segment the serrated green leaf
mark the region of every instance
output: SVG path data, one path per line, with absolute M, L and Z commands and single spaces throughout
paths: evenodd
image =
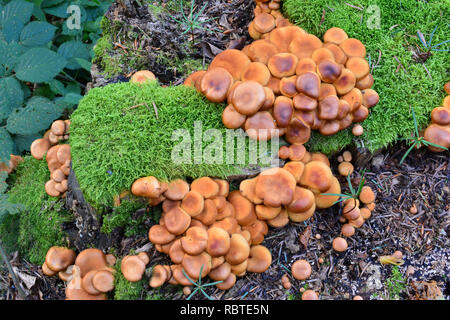
M 5 78 L 1 78 L 0 81 L 0 122 L 8 118 L 13 109 L 21 107 L 24 101 L 24 94 L 22 90 L 20 82 L 13 77 L 9 77 Z
M 42 138 L 42 136 L 39 132 L 31 135 L 16 135 L 13 137 L 13 141 L 14 141 L 16 146 L 17 152 L 22 153 L 20 152 L 26 151 L 30 151 L 30 147 L 33 141 L 37 139 Z
M 66 66 L 67 70 L 68 69 L 74 70 L 83 67 L 80 63 L 77 62 L 75 58 L 78 58 L 86 60 L 90 59 L 89 51 L 86 45 L 79 41 L 69 41 L 62 44 L 58 49 L 57 53 L 69 61 Z
M 23 45 L 28 46 L 43 46 L 50 42 L 53 38 L 57 28 L 50 24 L 46 22 L 38 21 L 33 21 L 26 25 L 23 29 L 20 35 L 20 41 Z
M 67 63 L 67 60 L 54 52 L 46 48 L 32 48 L 19 57 L 15 70 L 17 78 L 23 81 L 27 81 L 36 83 L 47 82 L 49 81 L 62 71 Z
M 9 161 L 10 157 L 14 150 L 14 143 L 11 136 L 8 131 L 4 128 L 0 126 L 0 162 L 5 162 Z
M 19 21 L 23 24 L 27 23 L 30 19 L 32 14 L 34 5 L 32 3 L 22 0 L 15 0 L 8 3 L 3 9 L 0 18 L 0 22 L 4 28 L 5 22 L 11 19 Z
M 24 135 L 30 135 L 48 129 L 52 122 L 58 118 L 59 118 L 63 110 L 54 103 L 43 97 L 32 97 L 28 102 L 26 107 L 13 111 L 8 119 L 6 128 L 10 133 Z

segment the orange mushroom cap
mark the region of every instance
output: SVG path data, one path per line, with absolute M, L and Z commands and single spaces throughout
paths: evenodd
M 266 97 L 265 91 L 263 86 L 259 83 L 255 81 L 245 81 L 238 85 L 234 90 L 231 100 L 234 107 L 238 112 L 244 115 L 253 115 L 261 108 L 265 101 Z
M 144 83 L 156 79 L 155 75 L 151 71 L 145 70 L 140 70 L 142 71 L 138 71 L 133 74 L 130 80 L 130 82 L 135 83 Z
M 258 197 L 264 200 L 264 204 L 273 207 L 277 207 L 283 204 L 284 205 L 289 204 L 293 199 L 296 181 L 293 175 L 287 170 L 280 168 L 272 168 L 259 173 L 255 187 L 255 192 Z
M 216 56 L 210 64 L 209 69 L 220 67 L 224 68 L 232 75 L 234 80 L 236 81 L 241 79 L 242 72 L 246 69 L 247 65 L 251 63 L 251 62 L 247 55 L 240 51 L 235 49 L 229 49 L 223 51 Z
M 210 68 L 206 72 L 201 79 L 200 86 L 201 91 L 209 101 L 218 103 L 226 100 L 228 92 L 233 83 L 233 78 L 231 74 L 224 68 L 220 67 Z
M 271 73 L 274 77 L 281 78 L 291 76 L 295 74 L 296 67 L 298 62 L 298 58 L 294 54 L 285 52 L 283 53 L 278 53 L 272 56 L 268 61 L 268 67 Z

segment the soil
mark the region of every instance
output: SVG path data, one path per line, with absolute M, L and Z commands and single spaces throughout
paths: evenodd
M 336 253 L 331 247 L 331 240 L 340 234 L 341 207 L 337 205 L 329 209 L 316 212 L 312 219 L 300 224 L 290 224 L 280 229 L 271 229 L 262 244 L 272 252 L 273 262 L 268 270 L 261 274 L 248 273 L 237 281 L 233 288 L 224 292 L 209 286 L 205 290 L 213 299 L 263 299 L 280 300 L 300 297 L 299 290 L 306 287 L 319 292 L 321 299 L 350 299 L 358 294 L 365 299 L 395 299 L 387 281 L 392 278 L 393 266 L 381 264 L 378 260 L 381 255 L 390 255 L 397 249 L 403 253 L 405 263 L 399 267 L 405 287 L 399 298 L 404 299 L 421 299 L 441 297 L 450 301 L 450 227 L 449 180 L 450 174 L 448 153 L 432 153 L 425 149 L 413 150 L 403 164 L 398 165 L 407 148 L 405 144 L 398 144 L 379 152 L 373 157 L 353 149 L 355 168 L 352 181 L 356 186 L 361 178 L 359 174 L 365 168 L 366 183 L 376 191 L 376 208 L 371 217 L 348 241 L 349 247 L 344 253 Z M 196 33 L 196 43 L 189 55 L 194 58 L 201 58 L 206 64 L 219 52 L 229 47 L 241 47 L 250 41 L 247 34 L 247 26 L 253 17 L 253 0 L 211 0 L 200 19 L 219 18 L 203 25 L 209 29 L 217 28 L 222 31 L 205 33 L 198 29 Z M 107 19 L 119 19 L 128 28 L 139 28 L 153 37 L 142 37 L 147 59 L 147 69 L 152 70 L 163 84 L 181 84 L 187 75 L 168 72 L 158 65 L 152 52 L 152 47 L 162 48 L 180 56 L 184 55 L 185 38 L 176 23 L 169 19 L 157 21 L 152 13 L 129 0 L 114 3 L 106 15 Z M 69 237 L 78 249 L 86 247 L 87 243 L 80 240 L 80 233 L 72 232 L 79 229 L 89 235 L 86 239 L 97 241 L 105 249 L 114 246 L 118 257 L 122 257 L 132 249 L 149 253 L 151 260 L 150 266 L 170 263 L 167 256 L 156 251 L 148 241 L 146 234 L 128 238 L 120 230 L 108 239 L 98 234 L 98 222 L 94 221 L 89 208 L 80 207 L 80 196 L 74 187 L 73 196 L 68 199 L 70 208 L 76 208 L 77 221 L 67 226 Z M 24 284 L 27 275 L 35 280 L 30 284 L 29 299 L 64 299 L 63 283 L 55 278 L 43 277 L 39 266 L 32 265 L 14 256 L 11 262 Z M 281 279 L 296 259 L 305 259 L 311 264 L 313 272 L 309 280 L 301 281 L 290 278 L 292 285 L 290 291 L 282 288 Z M 0 270 L 0 299 L 12 299 L 17 298 L 13 283 L 4 270 Z M 100 74 L 97 66 L 93 66 L 93 86 L 100 86 L 111 82 L 128 81 L 122 73 L 106 81 Z M 183 299 L 178 286 L 165 285 L 157 291 L 165 299 Z M 334 172 L 338 172 L 335 157 L 330 159 Z M 412 215 L 409 211 L 414 203 L 418 212 Z M 154 222 L 148 218 L 144 223 L 148 229 Z M 133 215 L 137 218 L 146 212 L 140 210 Z M 90 220 L 95 222 L 90 227 L 82 223 Z M 192 299 L 207 299 L 198 293 Z M 340 177 L 341 186 L 347 185 L 345 179 Z M 171 0 L 162 0 L 164 6 Z M 196 1 L 201 7 L 205 1 Z M 151 291 L 146 283 L 145 290 Z M 319 259 L 325 260 L 320 265 Z

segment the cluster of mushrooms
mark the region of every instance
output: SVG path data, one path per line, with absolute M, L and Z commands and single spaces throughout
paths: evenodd
M 229 183 L 225 180 L 203 177 L 196 179 L 190 184 L 180 178 L 166 183 L 152 176 L 139 178 L 132 184 L 131 191 L 134 195 L 147 198 L 150 205 L 154 206 L 162 203 L 163 212 L 158 224 L 151 227 L 149 231 L 149 239 L 158 251 L 169 255 L 173 265 L 156 265 L 150 283 L 150 287 L 159 287 L 166 282 L 188 286 L 192 285 L 186 275 L 193 281 L 208 276 L 215 281 L 224 281 L 216 285 L 220 290 L 227 290 L 233 286 L 237 277 L 242 276 L 247 272 L 265 272 L 272 262 L 271 252 L 261 244 L 268 231 L 268 227 L 281 228 L 290 222 L 302 222 L 312 217 L 316 209 L 331 207 L 338 197 L 325 195 L 321 193 L 340 193 L 341 188 L 338 180 L 333 175 L 327 158 L 322 154 L 313 154 L 307 159 L 302 156 L 300 160 L 287 162 L 283 168 L 277 167 L 264 170 L 256 177 L 244 180 L 240 183 L 239 190 L 229 192 Z M 304 155 L 307 150 L 301 145 Z
M 374 82 L 366 57 L 366 47 L 357 39 L 349 38 L 345 31 L 339 28 L 331 28 L 324 34 L 323 42 L 317 37 L 290 23 L 278 10 L 280 1 L 258 1 L 255 10 L 255 17 L 248 29 L 251 36 L 255 41 L 241 50 L 229 49 L 222 52 L 215 57 L 207 70 L 194 72 L 185 80 L 184 85 L 193 86 L 209 100 L 215 102 L 228 102 L 222 116 L 223 124 L 230 129 L 243 128 L 251 138 L 258 140 L 269 140 L 276 135 L 283 136 L 290 143 L 306 143 L 310 138 L 311 130 L 319 130 L 322 135 L 332 135 L 347 128 L 352 124 L 364 121 L 369 116 L 369 109 L 379 103 L 379 95 L 371 88 Z M 356 135 L 363 134 L 362 126 L 358 124 L 351 131 Z
M 104 254 L 101 250 L 93 248 L 86 249 L 82 251 L 77 255 L 74 250 L 63 247 L 54 246 L 48 250 L 45 261 L 42 266 L 42 270 L 45 275 L 50 276 L 58 275 L 59 278 L 68 283 L 65 290 L 66 300 L 107 300 L 106 293 L 114 290 L 115 270 L 113 267 L 116 262 L 116 258 L 111 254 Z
M 48 195 L 54 197 L 64 197 L 68 188 L 68 178 L 70 171 L 71 159 L 70 144 L 59 144 L 60 141 L 69 140 L 70 120 L 56 120 L 42 138 L 34 140 L 30 148 L 31 154 L 36 160 L 41 160 L 45 157 L 50 173 L 50 180 L 45 185 L 45 190 Z
M 435 144 L 442 146 L 446 148 L 450 148 L 450 82 L 445 84 L 444 89 L 447 94 L 442 103 L 442 106 L 434 108 L 431 114 L 431 124 L 427 128 L 424 133 L 424 138 L 428 141 Z M 434 152 L 442 152 L 446 150 L 429 145 L 428 146 L 429 149 Z

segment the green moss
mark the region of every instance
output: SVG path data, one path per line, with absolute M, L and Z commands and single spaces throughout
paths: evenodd
M 146 218 L 146 214 L 133 220 L 133 215 L 138 209 L 143 208 L 147 206 L 147 204 L 137 200 L 133 199 L 128 201 L 123 201 L 119 207 L 114 208 L 112 212 L 107 215 L 103 217 L 103 222 L 101 231 L 104 233 L 109 234 L 117 227 L 121 227 L 124 229 L 125 233 L 124 232 L 125 237 L 129 237 L 145 233 L 147 230 L 143 226 L 143 222 Z
M 158 64 L 166 66 L 166 69 L 172 73 L 176 73 L 180 74 L 187 75 L 199 70 L 203 70 L 207 68 L 207 66 L 204 66 L 202 60 L 196 59 L 187 58 L 181 59 L 177 56 L 174 57 L 171 53 L 161 51 L 156 58 L 156 61 Z
M 17 240 L 17 244 L 21 254 L 32 263 L 39 264 L 43 263 L 47 251 L 51 246 L 58 245 L 65 245 L 61 224 L 66 221 L 70 220 L 70 214 L 62 208 L 64 203 L 56 198 L 51 197 L 46 194 L 44 186 L 50 175 L 48 170 L 46 161 L 40 161 L 35 159 L 28 155 L 17 169 L 16 173 L 15 182 L 8 193 L 10 202 L 23 204 L 24 208 L 18 215 L 18 225 L 14 226 L 18 231 Z
M 0 239 L 4 248 L 6 252 L 11 253 L 18 250 L 18 246 L 17 244 L 19 232 L 20 216 L 19 214 L 9 215 L 4 218 L 0 224 Z
M 431 75 L 431 80 L 422 64 L 414 61 L 411 49 L 422 45 L 416 35 L 418 29 L 428 38 L 434 28 L 438 26 L 433 39 L 433 45 L 448 39 L 450 12 L 450 0 L 417 1 L 413 0 L 392 1 L 388 0 L 361 0 L 352 5 L 367 8 L 371 5 L 377 5 L 380 9 L 380 29 L 369 29 L 366 22 L 372 17 L 368 12 L 355 9 L 338 0 L 284 0 L 283 11 L 293 22 L 309 32 L 321 38 L 326 30 L 332 27 L 341 27 L 351 37 L 360 39 L 366 45 L 369 62 L 373 64 L 378 60 L 379 52 L 381 52 L 381 58 L 378 66 L 373 73 L 375 81 L 374 88 L 380 95 L 380 103 L 372 109 L 368 119 L 362 123 L 365 133 L 357 142 L 373 151 L 390 144 L 401 138 L 409 136 L 413 131 L 413 122 L 410 109 L 414 108 L 420 127 L 424 128 L 429 123 L 431 110 L 440 105 L 445 95 L 443 85 L 449 80 L 450 60 L 447 52 L 434 52 L 425 64 Z M 308 144 L 309 150 L 330 153 L 337 151 L 352 143 L 351 128 L 331 137 L 325 137 L 315 133 Z M 396 57 L 406 69 L 407 73 L 399 66 Z M 323 23 L 321 23 L 323 9 L 326 13 Z
M 72 158 L 72 165 L 86 199 L 96 207 L 111 205 L 113 197 L 125 190 L 129 190 L 133 182 L 141 176 L 154 176 L 162 180 L 171 180 L 177 178 L 196 178 L 202 176 L 224 177 L 241 173 L 240 165 L 233 164 L 205 163 L 202 158 L 193 154 L 196 149 L 192 143 L 186 155 L 190 155 L 191 164 L 180 164 L 173 161 L 171 156 L 175 146 L 179 145 L 186 135 L 171 138 L 175 130 L 183 129 L 188 131 L 193 143 L 194 139 L 194 122 L 201 122 L 201 132 L 205 133 L 209 129 L 218 128 L 224 143 L 226 139 L 226 130 L 221 121 L 223 105 L 209 102 L 193 88 L 181 86 L 162 88 L 154 81 L 144 85 L 138 85 L 131 83 L 121 83 L 91 90 L 81 101 L 78 108 L 71 116 L 71 135 L 70 139 Z M 202 150 L 206 150 L 216 138 L 212 138 L 210 142 L 203 138 Z M 248 164 L 248 139 L 243 150 L 247 160 L 241 166 Z M 223 155 L 220 159 L 225 159 L 227 148 L 223 146 Z M 153 104 L 157 109 L 158 119 Z M 235 143 L 235 149 L 239 144 Z

